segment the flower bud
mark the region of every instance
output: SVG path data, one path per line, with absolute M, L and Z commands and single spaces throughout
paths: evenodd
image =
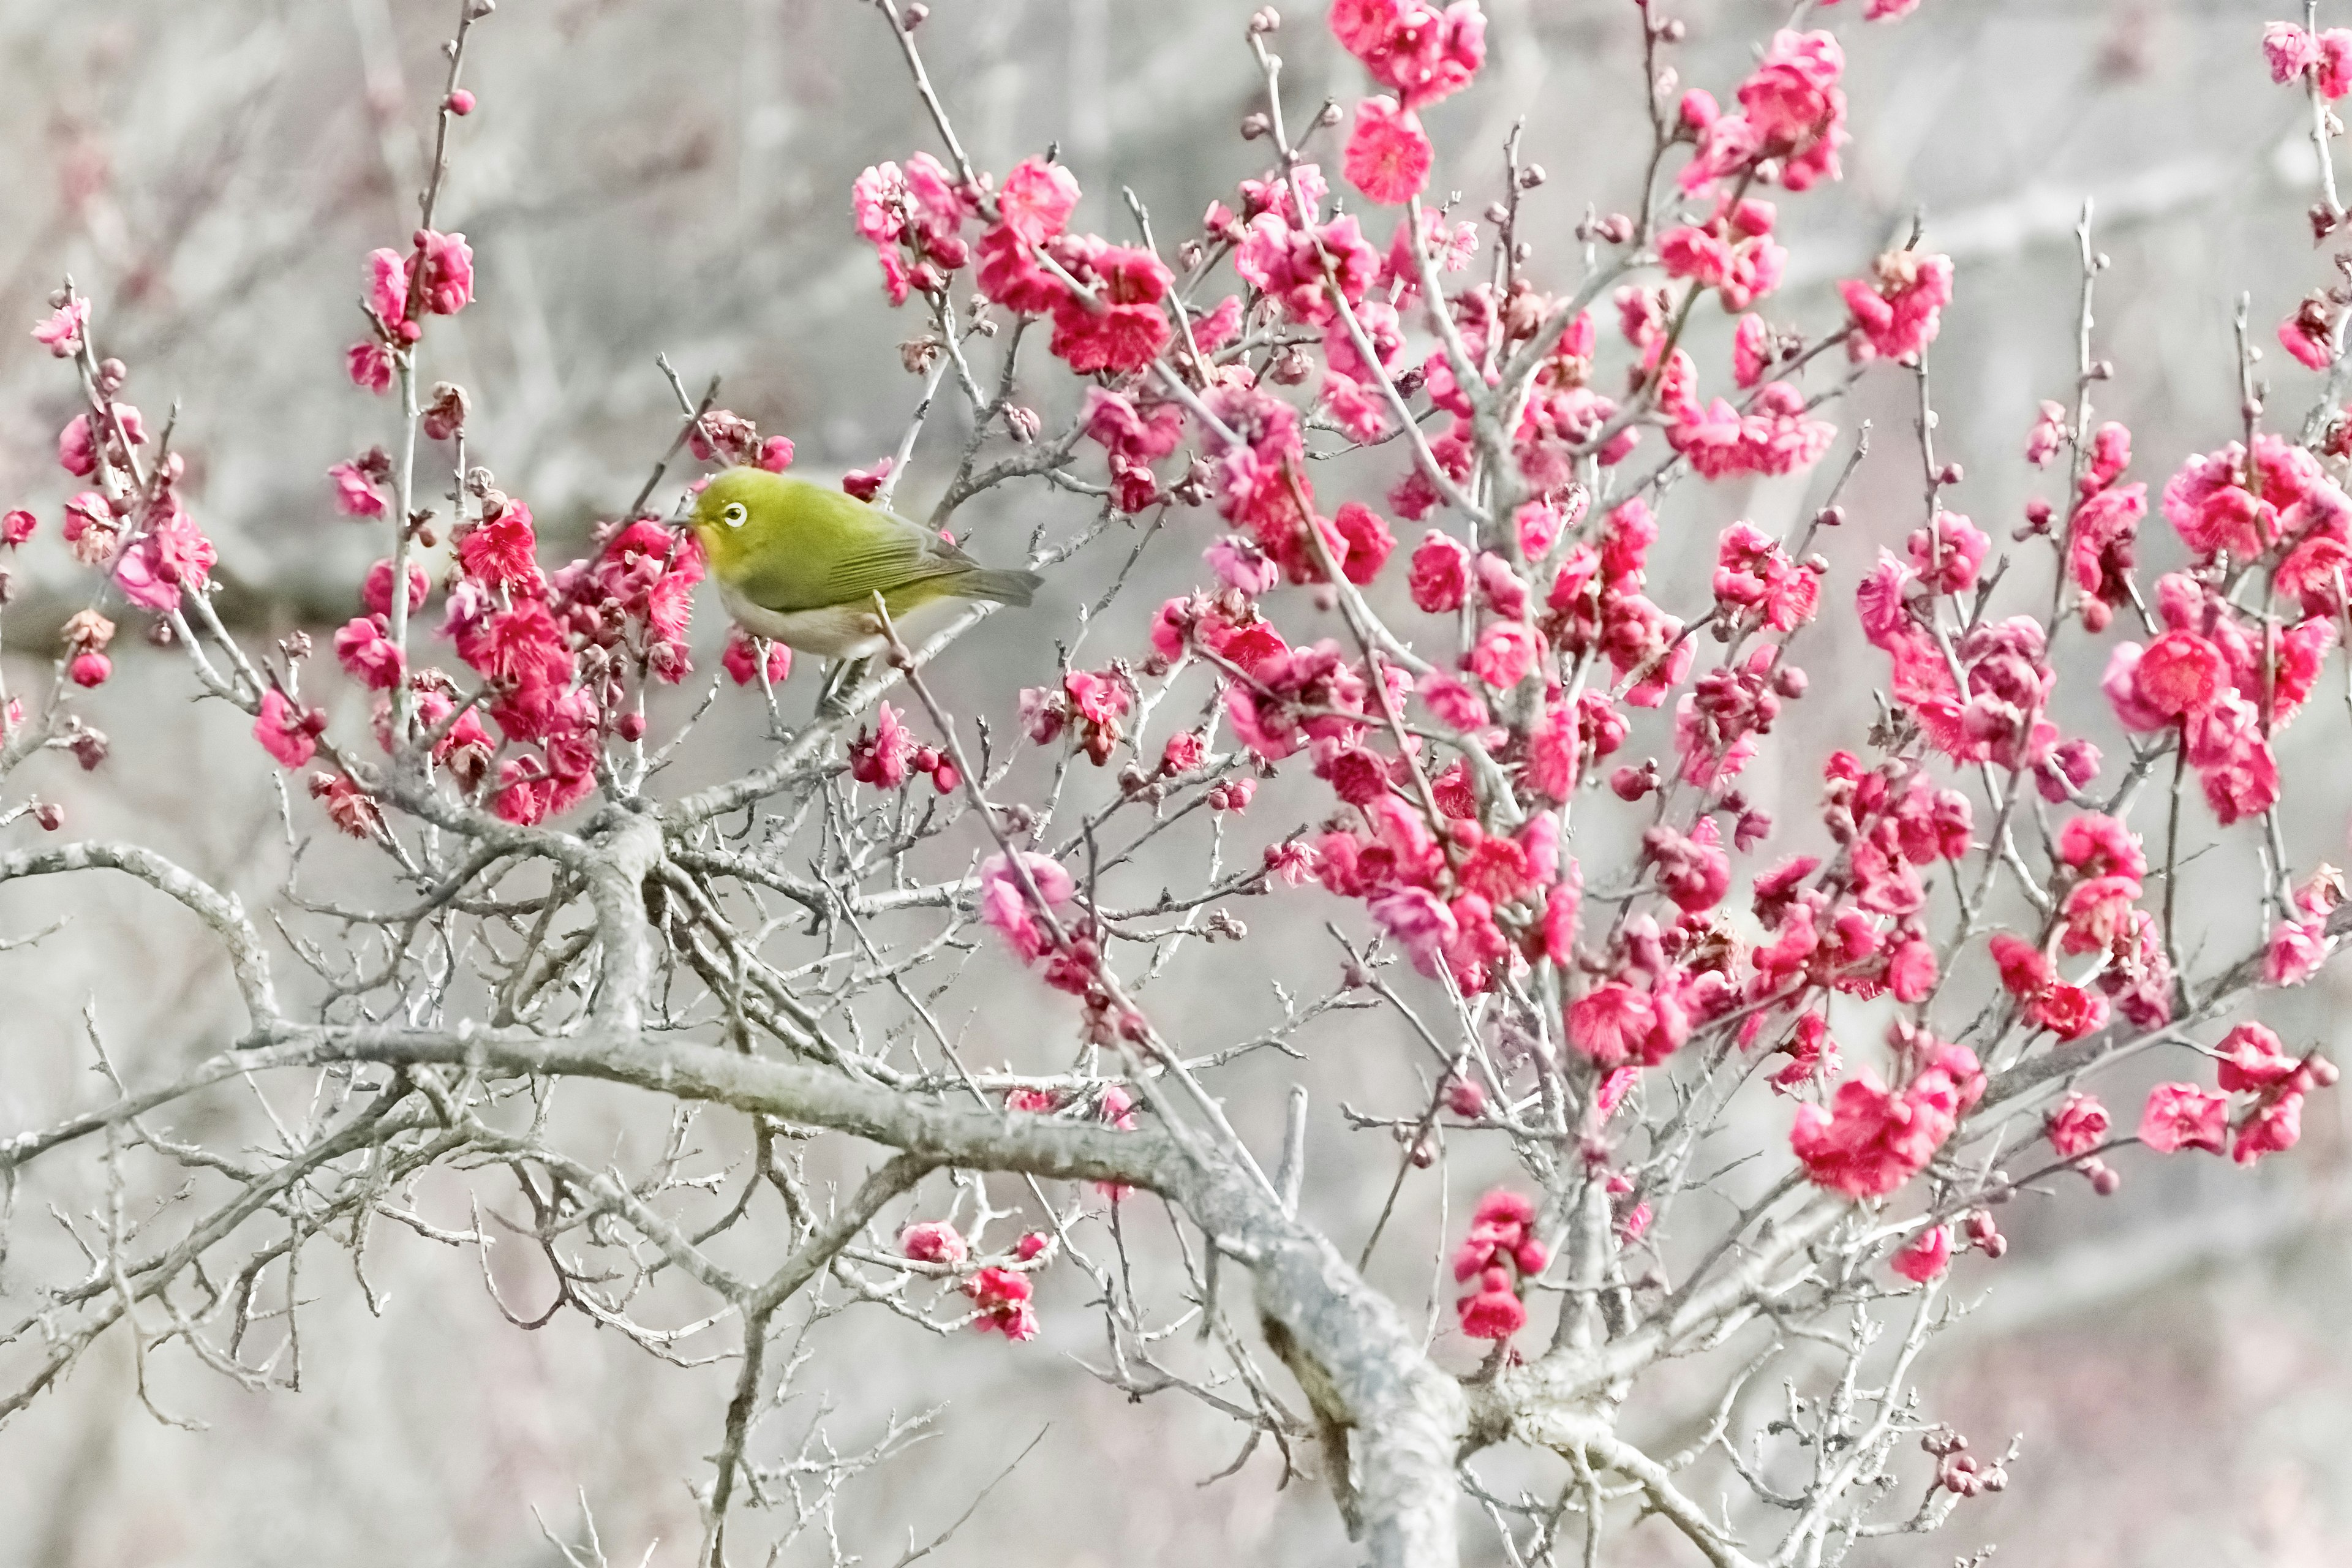
M 62 805 L 49 802 L 35 802 L 32 805 L 32 813 L 39 826 L 47 831 L 55 832 L 62 826 L 65 819 Z
M 459 117 L 469 115 L 475 107 L 476 98 L 471 92 L 462 88 L 450 92 L 445 100 L 445 106 L 451 114 Z

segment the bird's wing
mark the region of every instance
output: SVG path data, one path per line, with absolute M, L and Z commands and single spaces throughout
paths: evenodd
M 737 585 L 737 591 L 760 606 L 781 612 L 806 611 L 866 601 L 877 591 L 890 595 L 915 583 L 965 574 L 976 564 L 921 526 L 844 494 L 810 486 L 801 505 L 824 508 L 824 527 L 790 527 L 775 549 L 762 552 Z

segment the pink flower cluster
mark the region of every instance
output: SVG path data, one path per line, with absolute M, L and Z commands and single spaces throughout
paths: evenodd
M 1844 60 L 1836 38 L 1825 30 L 1804 33 L 1784 30 L 1776 34 L 1754 73 L 1737 89 L 1741 111 L 1726 114 L 1702 89 L 1686 93 L 1680 105 L 1681 125 L 1696 140 L 1696 152 L 1679 177 L 1684 190 L 1697 194 L 1742 176 L 1799 191 L 1840 175 L 1838 150 L 1849 138 L 1845 126 L 1845 99 L 1840 84 Z
M 1900 1043 L 1908 1047 L 1899 1053 L 1916 1062 L 1916 1070 L 1900 1089 L 1887 1087 L 1869 1069 L 1840 1085 L 1828 1108 L 1810 1104 L 1799 1106 L 1790 1144 L 1813 1184 L 1857 1198 L 1884 1197 L 1925 1167 L 1982 1094 L 1986 1079 L 1972 1051 L 1917 1034 Z
M 892 305 L 903 304 L 911 292 L 931 294 L 946 287 L 946 276 L 970 264 L 971 248 L 960 234 L 964 222 L 977 213 L 977 202 L 931 154 L 918 151 L 903 167 L 888 161 L 864 170 L 853 184 L 851 196 L 853 225 L 856 233 L 875 247 Z
M 1068 730 L 1080 748 L 1097 767 L 1106 764 L 1125 735 L 1121 721 L 1136 696 L 1133 679 L 1121 666 L 1097 672 L 1081 669 L 1067 671 L 1058 688 L 1024 688 L 1020 699 L 1023 731 L 1034 743 L 1051 745 Z
M 346 351 L 346 371 L 352 384 L 379 394 L 390 388 L 399 363 L 395 355 L 423 337 L 422 314 L 454 315 L 474 300 L 473 256 L 463 234 L 421 228 L 415 231 L 409 253 L 382 247 L 369 254 L 367 305 L 374 334 Z
M 919 744 L 892 704 L 878 703 L 875 722 L 870 731 L 864 726 L 847 747 L 850 775 L 859 783 L 886 790 L 903 787 L 912 773 L 930 776 L 936 792 L 945 795 L 960 786 L 961 773 L 951 760 L 936 749 Z
M 1938 332 L 1941 309 L 1953 299 L 1953 265 L 1948 258 L 1906 249 L 1882 253 L 1874 267 L 1874 280 L 1845 279 L 1837 285 L 1853 322 L 1846 342 L 1850 358 L 1860 363 L 1877 357 L 1904 361 L 1921 353 Z
M 1505 1189 L 1496 1189 L 1481 1199 L 1465 1239 L 1453 1259 L 1456 1282 L 1477 1281 L 1476 1289 L 1455 1301 L 1462 1330 L 1467 1337 L 1497 1341 L 1508 1340 L 1525 1325 L 1527 1311 L 1517 1289 L 1521 1282 L 1539 1275 L 1548 1263 L 1548 1252 L 1535 1236 L 1536 1207 L 1528 1198 Z
M 1416 111 L 1466 86 L 1485 61 L 1485 19 L 1474 0 L 1462 0 L 1441 10 L 1415 0 L 1336 0 L 1329 12 L 1329 24 L 1341 44 L 1396 96 L 1377 95 L 1360 104 L 1343 163 L 1347 178 L 1374 202 L 1397 205 L 1420 193 L 1426 184 L 1433 154 Z
M 2352 30 L 2331 28 L 2314 34 L 2292 23 L 2281 21 L 2269 23 L 2261 42 L 2273 81 L 2282 85 L 2309 78 L 2326 100 L 2340 99 L 2352 90 Z
M 2138 1131 L 2139 1140 L 2160 1153 L 2197 1148 L 2218 1153 L 2227 1149 L 2238 1164 L 2252 1164 L 2265 1154 L 2289 1149 L 2299 1140 L 2302 1101 L 2308 1093 L 2335 1085 L 2339 1075 L 2335 1064 L 2313 1053 L 2299 1059 L 2286 1054 L 2277 1035 L 2258 1022 L 2234 1026 L 2217 1047 L 2220 1094 L 2183 1081 L 2159 1084 L 2150 1091 Z M 2233 1112 L 2228 1097 L 2233 1093 L 2249 1097 Z
M 2144 732 L 2178 727 L 2211 809 L 2223 825 L 2268 811 L 2279 800 L 2280 778 L 2271 741 L 2309 697 L 2337 635 L 2334 616 L 2315 612 L 2289 625 L 2272 616 L 2251 616 L 2196 574 L 2170 574 L 2158 580 L 2156 598 L 2157 621 L 2166 629 L 2147 645 L 2128 641 L 2116 646 L 2103 679 L 2103 689 L 2125 728 Z M 2331 535 L 2305 538 L 2299 548 L 2320 548 Z

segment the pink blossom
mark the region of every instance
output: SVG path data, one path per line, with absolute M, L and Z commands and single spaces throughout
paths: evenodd
M 2065 1159 L 2076 1159 L 2085 1154 L 2106 1140 L 2110 1126 L 2109 1113 L 2095 1097 L 2074 1090 L 2048 1116 L 2044 1131 L 2054 1151 Z
M 1000 1268 L 987 1268 L 977 1270 L 963 1287 L 978 1309 L 972 1326 L 981 1332 L 995 1331 L 1016 1342 L 1033 1339 L 1040 1328 L 1031 1302 L 1032 1284 L 1026 1275 Z
M 1467 657 L 1467 665 L 1481 680 L 1499 692 L 1516 686 L 1535 669 L 1544 652 L 1541 637 L 1522 621 L 1496 621 L 1486 627 Z
M 1942 1054 L 1904 1090 L 1886 1089 L 1868 1070 L 1840 1086 L 1828 1109 L 1808 1104 L 1799 1107 L 1790 1142 L 1812 1183 L 1856 1197 L 1883 1197 L 1921 1169 L 1954 1130 L 1957 1121 L 1981 1093 L 1984 1080 L 1972 1054 L 1958 1047 L 1943 1047 Z
M 2336 358 L 2333 310 L 2324 296 L 2308 300 L 2279 323 L 2276 335 L 2280 343 L 2294 359 L 2313 371 L 2326 370 Z
M 1570 1044 L 1603 1068 L 1612 1068 L 1632 1061 L 1646 1065 L 1654 1058 L 1661 1060 L 1673 1048 L 1657 1049 L 1663 1043 L 1657 1005 L 1652 995 L 1622 983 L 1612 981 L 1598 986 L 1567 1008 L 1566 1031 Z
M 1434 976 L 1439 961 L 1460 936 L 1460 927 L 1450 907 L 1423 888 L 1399 888 L 1370 901 L 1369 911 L 1385 932 L 1402 946 L 1421 973 Z
M 1899 360 L 1917 353 L 1935 339 L 1940 325 L 1940 310 L 1953 300 L 1953 266 L 1948 257 L 1902 250 L 1883 253 L 1874 264 L 1875 282 L 1848 279 L 1837 285 L 1853 322 L 1848 341 L 1849 356 L 1858 362 L 1878 357 Z
M 2226 1128 L 2227 1098 L 2183 1081 L 2159 1084 L 2150 1090 L 2138 1131 L 2139 1140 L 2158 1152 L 2174 1152 L 2185 1148 L 2208 1150 L 2218 1154 L 2223 1151 Z
M 2221 1089 L 2231 1092 L 2259 1092 L 2284 1080 L 2295 1070 L 2296 1060 L 2286 1055 L 2277 1034 L 2260 1023 L 2249 1022 L 2235 1026 L 2214 1048 L 2220 1063 L 2218 1080 Z
M 536 560 L 536 537 L 530 508 L 520 500 L 509 500 L 496 515 L 486 518 L 457 540 L 458 563 L 467 578 L 484 587 L 526 597 L 538 597 L 546 592 L 546 581 Z
M 1438 614 L 1459 609 L 1469 595 L 1469 552 L 1466 547 L 1449 534 L 1431 529 L 1412 554 L 1408 587 L 1414 605 L 1426 613 Z
M 2150 710 L 2168 718 L 2202 711 L 2219 696 L 2228 681 L 2228 668 L 2221 654 L 2208 639 L 2187 631 L 2172 631 L 2158 637 L 2141 654 L 2134 679 L 2137 695 Z
M 392 353 L 383 344 L 372 341 L 352 344 L 346 352 L 347 374 L 353 385 L 378 394 L 387 392 L 393 384 L 395 367 Z
M 1434 668 L 1422 677 L 1416 689 L 1433 715 L 1450 728 L 1464 731 L 1475 731 L 1486 726 L 1490 717 L 1484 699 L 1468 684 Z
M 2315 75 L 2322 95 L 2331 100 L 2340 99 L 2352 91 L 2352 30 L 2331 27 L 2319 34 L 2316 39 L 2318 56 L 2315 65 Z
M 387 327 L 396 328 L 406 320 L 409 272 L 408 259 L 396 250 L 381 247 L 368 254 L 371 307 L 378 319 Z
M 1219 579 L 1238 592 L 1253 597 L 1270 591 L 1280 579 L 1278 565 L 1246 535 L 1230 533 L 1213 542 L 1203 554 Z
M 2299 79 L 2318 62 L 2319 48 L 2317 40 L 2301 26 L 2284 21 L 2273 21 L 2267 26 L 2261 43 L 2274 83 L 2284 84 Z
M 341 462 L 328 469 L 328 476 L 335 487 L 337 509 L 347 515 L 361 518 L 374 518 L 388 515 L 389 506 L 384 497 L 375 489 L 366 474 L 351 462 Z
M 9 510 L 0 517 L 0 543 L 11 547 L 21 546 L 32 538 L 37 527 L 37 520 L 33 512 L 18 509 Z
M 887 701 L 877 706 L 875 729 L 870 735 L 864 728 L 847 748 L 851 774 L 857 782 L 879 788 L 898 788 L 904 784 L 919 743 L 901 721 L 901 715 Z
M 2265 984 L 2284 986 L 2303 984 L 2316 973 L 2324 962 L 2329 947 L 2324 921 L 2281 921 L 2273 929 L 2264 952 L 2263 976 Z
M 356 617 L 339 629 L 333 641 L 337 657 L 343 668 L 369 689 L 385 690 L 398 686 L 404 671 L 404 658 L 401 648 L 387 638 L 383 626 L 372 617 Z
M 57 309 L 52 315 L 32 329 L 32 336 L 58 358 L 67 358 L 78 352 L 88 319 L 89 300 L 77 295 Z
M 843 491 L 861 500 L 872 502 L 895 467 L 895 457 L 885 457 L 869 468 L 851 470 L 844 474 L 840 482 Z
M 69 474 L 86 478 L 94 472 L 97 465 L 96 450 L 88 414 L 78 415 L 60 430 L 57 443 L 57 454 L 59 464 Z
M 1328 19 L 1336 37 L 1381 82 L 1398 90 L 1408 107 L 1426 106 L 1463 88 L 1483 64 L 1485 19 L 1474 0 L 1457 0 L 1441 11 L 1418 0 L 1335 0 Z
M 323 723 L 314 721 L 314 715 L 297 710 L 282 691 L 274 687 L 263 694 L 253 731 L 255 738 L 284 768 L 296 769 L 307 765 L 317 751 L 317 736 Z
M 1168 344 L 1173 331 L 1160 305 L 1173 279 L 1166 266 L 1148 249 L 1097 245 L 1082 256 L 1073 255 L 1073 273 L 1095 288 L 1091 300 L 1067 294 L 1053 306 L 1054 329 L 1048 350 L 1081 374 L 1137 372 L 1151 362 Z
M 772 685 L 780 685 L 791 675 L 792 649 L 784 644 L 754 637 L 739 626 L 730 626 L 721 665 L 738 686 L 751 685 L 761 679 L 763 664 L 766 680 Z
M 1899 943 L 1889 955 L 1886 984 L 1898 1001 L 1913 1005 L 1927 999 L 1936 987 L 1939 970 L 1933 944 L 1916 937 Z
M 1331 526 L 1345 543 L 1339 563 L 1342 574 L 1350 582 L 1360 585 L 1370 584 L 1377 576 L 1397 542 L 1383 519 L 1368 508 L 1353 500 L 1344 503 L 1331 520 Z
M 1499 1268 L 1485 1271 L 1479 1291 L 1456 1300 L 1463 1333 L 1471 1338 L 1502 1341 L 1509 1339 L 1526 1325 L 1525 1305 L 1511 1289 L 1508 1272 Z
M 474 279 L 471 252 L 462 233 L 445 234 L 422 228 L 415 235 L 421 274 L 421 304 L 434 314 L 453 315 L 472 300 Z
M 1742 389 L 1756 387 L 1770 363 L 1771 338 L 1769 331 L 1761 317 L 1749 312 L 1741 316 L 1735 328 L 1733 350 L 1734 381 Z
M 1891 1265 L 1895 1271 L 1916 1283 L 1924 1284 L 1940 1276 L 1948 1267 L 1953 1247 L 1949 1226 L 1937 1225 L 1927 1228 L 1893 1256 Z
M 2263 1101 L 2243 1120 L 2231 1152 L 2234 1163 L 2251 1166 L 2264 1153 L 2285 1152 L 2300 1140 L 2300 1110 L 2305 1096 L 2290 1091 Z
M 900 1233 L 899 1241 L 902 1254 L 913 1260 L 951 1266 L 962 1263 L 968 1255 L 968 1245 L 954 1226 L 943 1222 L 927 1222 L 909 1225 Z
M 116 566 L 116 579 L 128 599 L 147 608 L 167 613 L 178 609 L 183 591 L 203 591 L 217 558 L 214 545 L 183 512 L 175 511 L 156 521 L 121 554 Z
M 1001 853 L 983 861 L 978 871 L 979 911 L 983 921 L 998 929 L 1024 963 L 1033 962 L 1047 951 L 1051 941 L 1036 920 L 1034 910 L 1008 855 Z M 1059 906 L 1076 898 L 1076 885 L 1069 873 L 1049 856 L 1022 851 L 1020 860 L 1037 893 L 1048 906 Z
M 1344 157 L 1344 172 L 1349 181 L 1376 204 L 1398 205 L 1421 193 L 1427 182 L 1434 152 L 1415 114 L 1387 96 L 1374 96 L 1360 103 Z
M 1961 513 L 1937 512 L 1931 527 L 1916 531 L 1908 537 L 1907 551 L 1923 581 L 1939 594 L 1953 595 L 1964 593 L 1975 585 L 1980 565 L 1990 545 L 1987 535 Z

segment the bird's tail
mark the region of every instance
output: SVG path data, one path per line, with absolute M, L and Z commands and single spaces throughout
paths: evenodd
M 961 597 L 996 601 L 1017 608 L 1031 605 L 1034 591 L 1044 583 L 1042 577 L 1032 571 L 984 570 L 971 572 L 961 579 L 957 591 Z

